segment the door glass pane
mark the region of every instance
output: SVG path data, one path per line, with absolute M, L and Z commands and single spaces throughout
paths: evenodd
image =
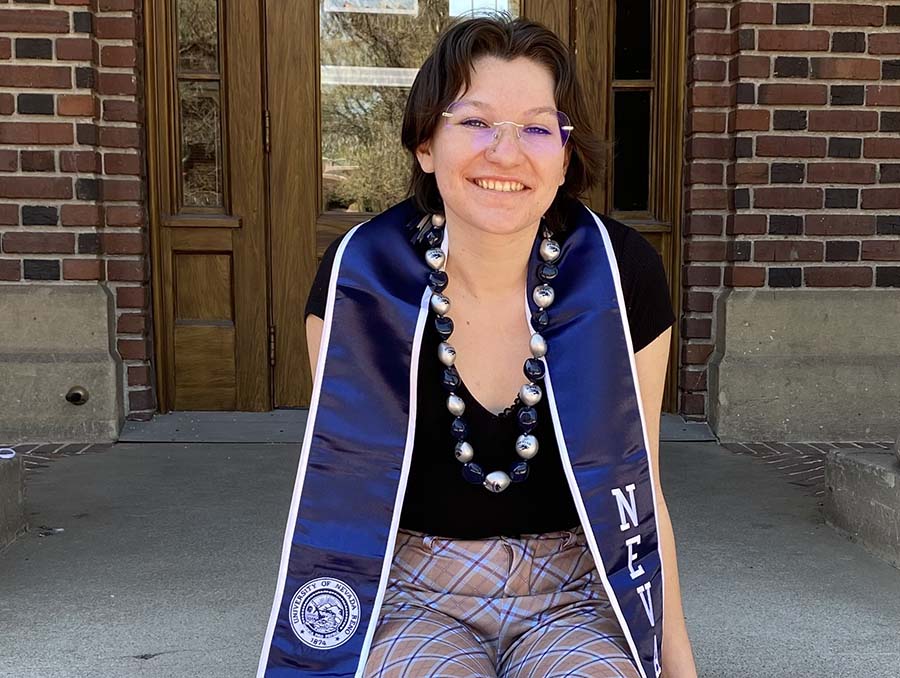
M 218 82 L 184 81 L 179 85 L 181 120 L 181 166 L 183 205 L 190 207 L 219 207 L 223 205 L 221 124 L 219 86 Z
M 650 139 L 650 116 L 651 96 L 650 91 L 618 91 L 614 93 L 615 155 L 613 173 L 613 206 L 616 211 L 648 210 L 649 205 L 649 161 Z
M 510 11 L 510 4 L 518 4 L 509 0 L 449 0 L 449 12 L 451 16 L 468 15 L 475 13 L 486 11 Z
M 177 0 L 178 64 L 181 71 L 212 73 L 218 73 L 218 0 Z
M 410 171 L 410 161 L 400 141 L 400 128 L 406 100 L 418 67 L 427 56 L 440 31 L 457 12 L 469 14 L 484 10 L 505 9 L 513 16 L 519 16 L 520 0 L 320 0 L 321 108 L 321 137 L 324 209 L 357 212 L 380 211 L 405 198 Z
M 650 79 L 652 75 L 651 65 L 652 61 L 652 0 L 616 0 L 614 79 Z

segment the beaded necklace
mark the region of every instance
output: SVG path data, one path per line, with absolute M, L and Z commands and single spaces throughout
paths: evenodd
M 454 416 L 450 432 L 456 441 L 454 455 L 462 465 L 462 474 L 466 481 L 483 487 L 494 493 L 501 493 L 512 483 L 522 483 L 529 475 L 528 461 L 538 453 L 538 442 L 532 432 L 537 425 L 537 412 L 534 406 L 542 399 L 543 391 L 537 383 L 543 381 L 546 369 L 542 360 L 548 350 L 548 344 L 539 332 L 532 333 L 529 345 L 532 356 L 525 360 L 523 371 L 528 380 L 519 390 L 517 419 L 521 432 L 515 443 L 515 450 L 519 459 L 513 462 L 507 471 L 495 470 L 487 473 L 474 459 L 474 447 L 467 441 L 468 427 L 463 417 L 466 408 L 464 400 L 456 393 L 462 381 L 455 366 L 456 350 L 448 341 L 454 328 L 452 319 L 448 315 L 451 300 L 443 293 L 447 287 L 449 280 L 446 270 L 446 253 L 438 246 L 442 242 L 445 217 L 441 214 L 432 214 L 430 218 L 431 228 L 419 236 L 429 247 L 425 253 L 425 260 L 430 269 L 426 282 L 431 290 L 430 307 L 435 313 L 435 327 L 442 340 L 438 347 L 438 358 L 443 366 L 442 385 L 448 392 L 446 404 L 448 411 Z M 554 290 L 549 284 L 558 274 L 557 260 L 561 250 L 542 220 L 544 238 L 540 247 L 540 255 L 543 261 L 538 270 L 539 283 L 532 292 L 532 298 L 539 309 L 531 316 L 532 326 L 541 331 L 549 324 L 547 309 L 554 301 Z

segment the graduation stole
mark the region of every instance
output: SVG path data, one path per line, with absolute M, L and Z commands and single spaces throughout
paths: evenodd
M 355 228 L 343 239 L 334 259 L 314 387 L 288 519 L 273 606 L 258 667 L 258 678 L 362 677 L 386 589 L 414 443 L 418 362 L 431 294 L 426 281 L 430 269 L 411 240 L 423 216 L 409 198 Z M 663 580 L 648 443 L 619 274 L 608 234 L 600 218 L 581 203 L 574 203 L 560 257 L 549 326 L 542 333 L 549 345 L 543 384 L 564 469 L 595 564 L 642 678 L 657 678 L 662 644 Z M 529 263 L 527 290 L 535 288 L 541 236 L 539 228 Z M 522 306 L 527 318 L 538 309 L 528 293 Z

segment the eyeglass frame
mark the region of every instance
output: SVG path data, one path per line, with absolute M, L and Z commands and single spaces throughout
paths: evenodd
M 500 121 L 496 122 L 482 121 L 496 128 L 491 142 L 486 148 L 494 146 L 500 136 L 499 126 L 507 124 L 513 125 L 516 130 L 516 138 L 521 141 L 520 130 L 528 125 L 518 123 L 514 121 Z M 574 130 L 571 120 L 569 125 L 560 125 L 560 129 L 566 131 L 566 135 L 565 140 L 560 147 L 560 151 L 565 148 Z M 450 104 L 442 111 L 441 116 L 444 118 L 451 118 L 455 115 L 449 110 L 454 104 L 466 102 L 462 101 L 455 101 Z M 562 113 L 569 121 L 569 116 L 563 111 L 557 109 L 556 113 Z

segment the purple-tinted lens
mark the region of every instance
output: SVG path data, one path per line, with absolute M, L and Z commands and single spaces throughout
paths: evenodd
M 490 145 L 502 131 L 503 123 L 509 123 L 514 121 L 494 121 L 483 110 L 464 101 L 460 101 L 449 105 L 444 114 L 444 125 L 468 136 L 473 144 L 480 148 Z M 564 147 L 570 136 L 572 128 L 568 116 L 561 111 L 556 111 L 555 122 L 548 122 L 546 114 L 531 121 L 521 123 L 515 122 L 515 132 L 523 147 L 534 152 L 552 152 Z M 551 112 L 550 121 L 555 116 Z

